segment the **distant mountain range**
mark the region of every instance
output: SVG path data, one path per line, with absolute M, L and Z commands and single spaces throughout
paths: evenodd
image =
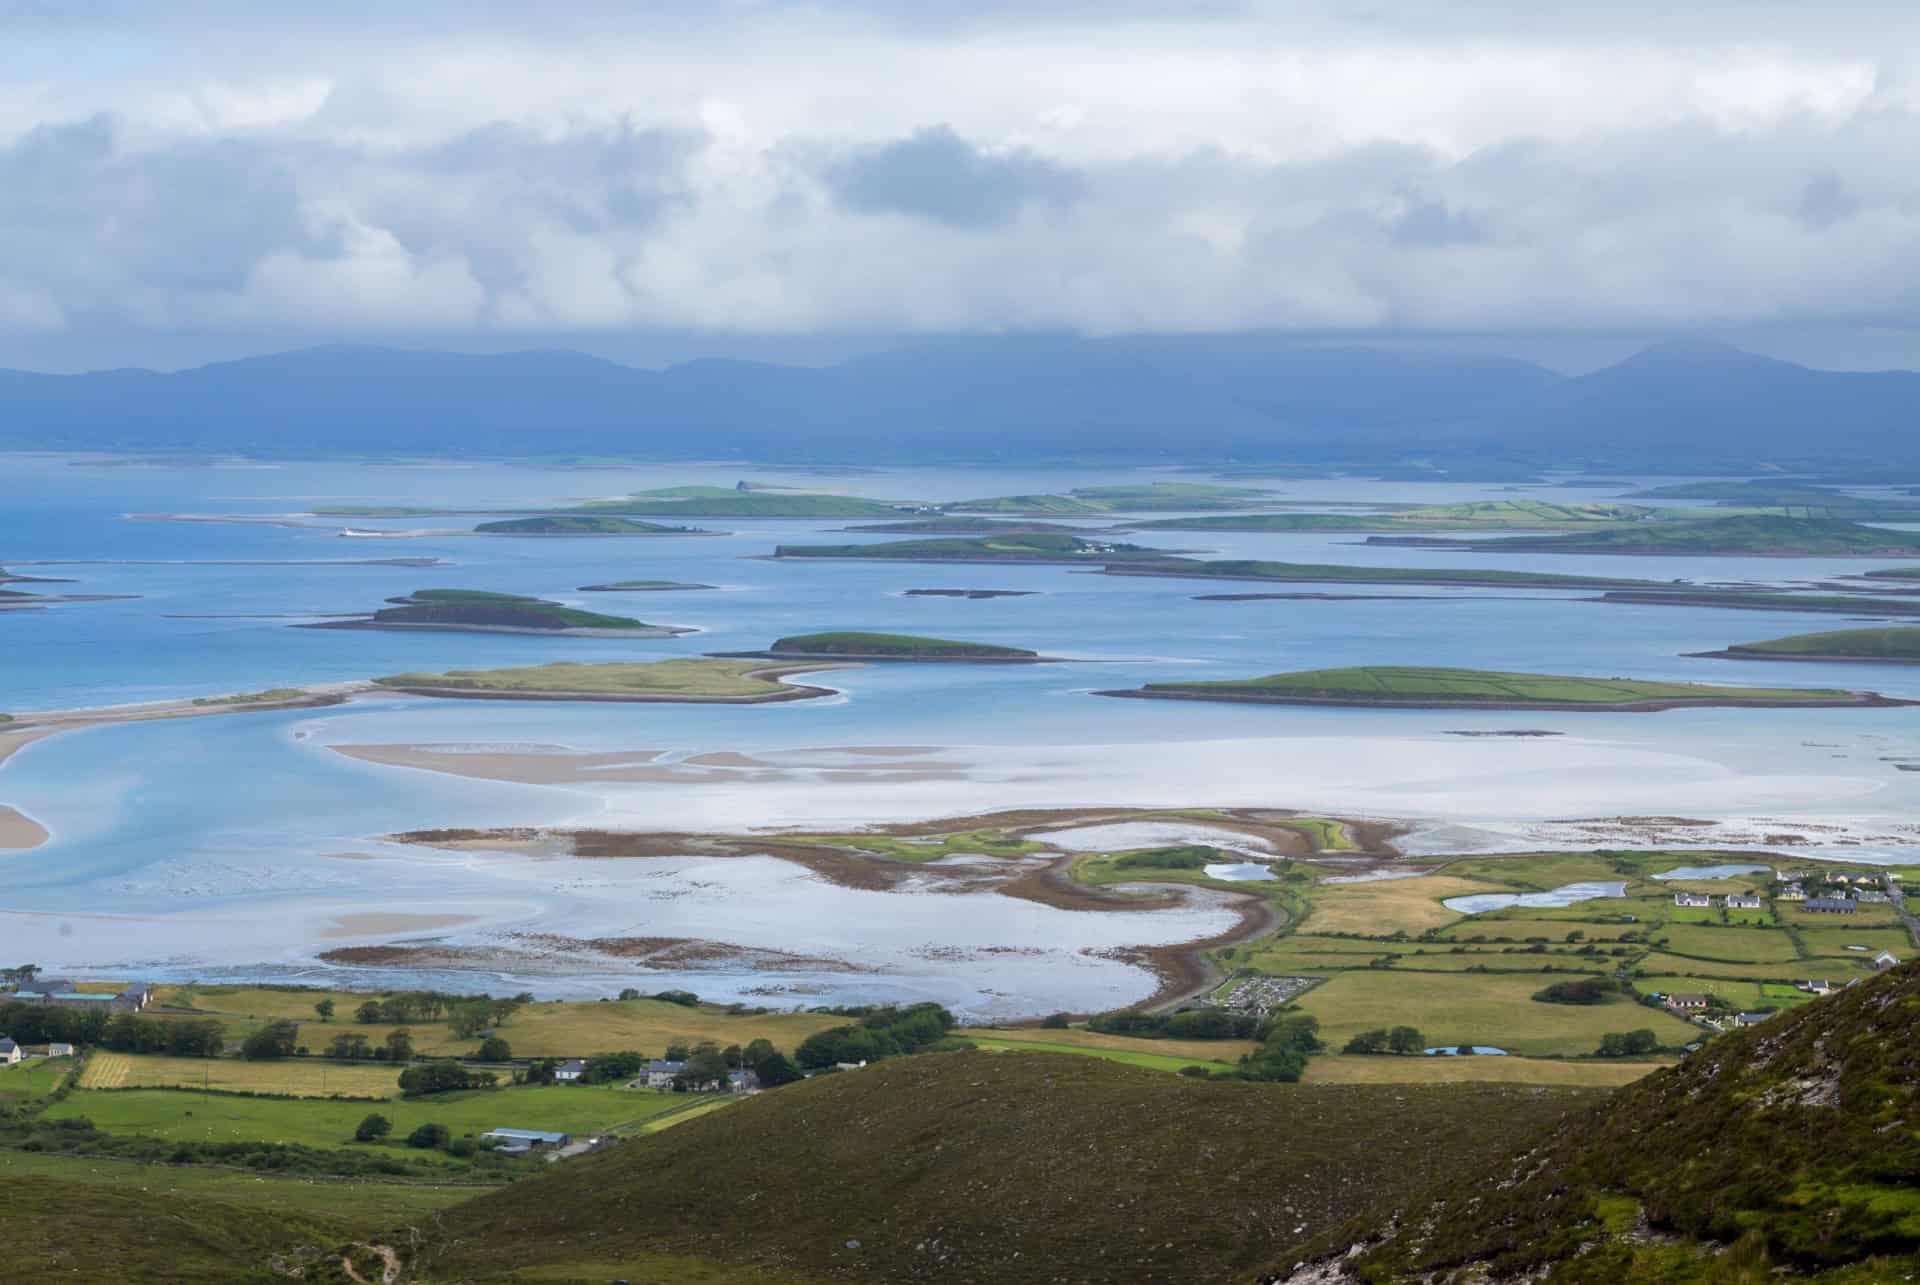
M 347 455 L 591 456 L 853 463 L 1021 460 L 1284 463 L 1303 465 L 1439 465 L 1488 477 L 1544 465 L 1746 471 L 1761 466 L 1920 466 L 1920 374 L 1823 372 L 1699 340 L 1663 343 L 1588 376 L 1566 377 L 1522 360 L 1305 344 L 1264 334 L 1095 338 L 995 337 L 923 341 L 823 368 L 702 359 L 656 373 L 565 350 L 479 356 L 370 347 L 313 348 L 165 373 L 124 369 L 63 376 L 0 369 L 0 448 L 239 454 L 272 457 Z

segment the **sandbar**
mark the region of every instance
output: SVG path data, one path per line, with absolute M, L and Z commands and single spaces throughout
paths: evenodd
M 5 805 L 0 805 L 0 850 L 23 850 L 35 848 L 46 842 L 50 836 L 48 831 L 36 821 L 12 808 Z

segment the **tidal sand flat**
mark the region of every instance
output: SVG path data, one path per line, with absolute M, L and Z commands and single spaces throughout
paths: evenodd
M 792 676 L 847 667 L 848 662 L 831 659 L 807 660 L 795 657 L 776 664 L 709 658 L 692 658 L 633 663 L 561 663 L 491 670 L 456 670 L 443 673 L 418 672 L 393 675 L 374 680 L 379 688 L 415 695 L 468 699 L 544 701 L 587 701 L 746 704 L 815 699 L 836 695 L 833 689 L 785 681 Z
M 23 850 L 35 848 L 46 842 L 50 833 L 37 822 L 12 807 L 0 804 L 0 849 L 13 850 Z

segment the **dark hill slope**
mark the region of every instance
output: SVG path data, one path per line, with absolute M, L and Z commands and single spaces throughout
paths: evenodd
M 1624 1088 L 1597 1111 L 1571 1118 L 1546 1142 L 1473 1182 L 1465 1166 L 1457 1183 L 1397 1222 L 1395 1234 L 1312 1279 L 1319 1282 L 1482 1279 L 1563 1282 L 1761 1280 L 1771 1273 L 1850 1281 L 1894 1281 L 1920 1278 L 1920 968 L 1909 965 L 1746 1031 L 1718 1038 L 1686 1062 Z M 1378 1231 L 1355 1225 L 1348 1234 L 1359 1240 Z
M 774 1091 L 645 1139 L 626 1143 L 447 1211 L 440 1237 L 416 1265 L 425 1280 L 498 1279 L 523 1266 L 563 1275 L 568 1264 L 616 1265 L 651 1254 L 677 1254 L 844 1280 L 1000 1283 L 1220 1281 L 1251 1270 L 1318 1232 L 1463 1168 L 1478 1169 L 1533 1142 L 1589 1095 L 1520 1087 L 1302 1086 L 1197 1081 L 1070 1055 L 978 1053 L 912 1056 Z

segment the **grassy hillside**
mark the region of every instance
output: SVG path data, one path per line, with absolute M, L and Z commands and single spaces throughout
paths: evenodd
M 1881 661 L 1920 662 L 1920 628 L 1872 628 L 1810 633 L 1730 646 L 1725 654 L 1738 657 L 1802 659 L 1827 657 Z
M 1607 679 L 1424 667 L 1372 666 L 1291 672 L 1238 680 L 1148 683 L 1148 692 L 1242 694 L 1254 699 L 1297 699 L 1363 704 L 1426 701 L 1511 707 L 1543 704 L 1558 707 L 1590 705 L 1601 708 L 1647 702 L 1717 703 L 1827 701 L 1846 698 L 1850 693 L 1834 689 L 1751 688 L 1613 678 Z
M 380 686 L 403 689 L 483 693 L 670 699 L 729 699 L 760 698 L 794 689 L 779 680 L 777 668 L 762 662 L 737 660 L 684 658 L 652 662 L 587 664 L 566 662 L 492 670 L 457 670 L 444 673 L 412 672 L 375 679 Z
M 697 533 L 697 528 L 667 525 L 615 516 L 569 515 L 552 515 L 482 523 L 475 528 L 478 533 L 502 535 L 626 536 L 631 535 L 664 535 Z
M 866 656 L 949 659 L 971 658 L 990 659 L 1034 659 L 1038 653 L 1024 649 L 963 641 L 895 634 L 852 631 L 837 631 L 785 637 L 772 644 L 770 651 L 776 654 L 792 654 L 798 656 Z
M 1135 524 L 1141 530 L 1265 531 L 1349 531 L 1353 532 L 1423 530 L 1559 530 L 1642 521 L 1657 511 L 1640 506 L 1612 503 L 1583 503 L 1563 504 L 1534 500 L 1508 500 L 1408 507 L 1376 514 L 1282 513 L 1219 515 L 1157 520 Z
M 1335 1223 L 1469 1165 L 1482 1167 L 1539 1137 L 1585 1094 L 1498 1086 L 1321 1086 L 1199 1082 L 1089 1058 L 1037 1052 L 906 1057 L 780 1090 L 566 1166 L 450 1211 L 421 1265 L 431 1279 L 491 1279 L 533 1264 L 558 1274 L 575 1262 L 615 1265 L 650 1254 L 687 1254 L 855 1280 L 1136 1283 L 1229 1280 Z
M 1167 552 L 1130 544 L 1051 533 L 1016 533 L 972 538 L 960 537 L 861 544 L 776 546 L 776 558 L 841 558 L 916 561 L 1049 562 L 1102 562 L 1164 558 Z
M 1860 1282 L 1911 1279 L 1920 1259 L 1920 972 L 1908 965 L 1747 1031 L 1715 1039 L 1701 1053 L 1622 1090 L 1602 1110 L 1570 1119 L 1544 1144 L 1410 1209 L 1410 1216 L 1348 1264 L 1355 1280 L 1383 1281 L 1486 1266 L 1498 1277 L 1529 1271 L 1552 1282 L 1765 1280 L 1776 1271 L 1804 1274 L 1840 1269 L 1831 1279 Z M 1357 1238 L 1379 1238 L 1377 1226 L 1348 1228 Z M 1345 1248 L 1344 1233 L 1328 1243 Z
M 1920 532 L 1889 530 L 1839 518 L 1743 515 L 1696 522 L 1645 523 L 1544 537 L 1517 536 L 1477 547 L 1484 550 L 1577 553 L 1805 556 L 1894 555 L 1920 551 Z

